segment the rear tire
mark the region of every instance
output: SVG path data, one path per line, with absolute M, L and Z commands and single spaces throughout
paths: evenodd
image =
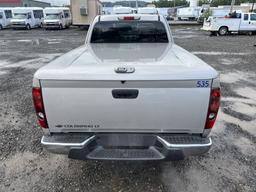
M 221 27 L 220 27 L 218 32 L 220 36 L 223 36 L 228 34 L 229 33 L 228 28 L 229 27 L 223 26 Z
M 59 26 L 59 30 L 62 30 L 63 29 L 63 25 L 61 23 Z
M 31 28 L 30 24 L 27 24 L 26 27 L 27 30 L 31 30 Z
M 3 28 L 2 24 L 1 26 L 0 24 L 0 30 L 4 29 Z

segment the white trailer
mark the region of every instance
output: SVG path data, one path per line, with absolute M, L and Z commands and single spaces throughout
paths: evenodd
M 102 5 L 100 1 L 98 0 L 70 0 L 71 5 L 72 19 L 73 25 L 77 26 L 82 27 L 82 26 L 89 27 L 90 24 L 97 15 L 101 15 L 102 13 Z
M 256 31 L 256 13 L 237 13 L 236 16 L 236 18 L 226 17 L 209 17 L 206 21 L 205 19 L 204 24 L 202 30 L 209 31 L 213 34 L 226 35 L 229 33 L 234 32 L 250 32 L 255 33 Z
M 12 29 L 13 28 L 25 28 L 29 30 L 32 28 L 42 27 L 43 25 L 43 20 L 44 16 L 43 12 L 43 8 L 35 7 L 15 7 L 17 8 L 13 8 L 13 17 L 11 20 Z
M 66 7 L 48 7 L 44 9 L 44 27 L 45 29 L 54 28 L 60 28 L 58 29 L 68 28 L 72 23 L 72 19 L 70 9 Z
M 113 10 L 113 14 L 132 14 L 133 12 L 133 8 L 129 7 L 123 7 L 119 6 L 121 7 L 114 7 Z
M 197 20 L 199 16 L 201 9 L 201 7 L 186 7 L 184 8 L 179 8 L 177 11 L 177 16 L 179 20 Z
M 138 14 L 158 14 L 158 10 L 154 7 L 144 7 L 142 8 L 138 8 Z
M 12 8 L 0 8 L 0 30 L 6 28 L 8 28 L 10 26 L 12 17 Z

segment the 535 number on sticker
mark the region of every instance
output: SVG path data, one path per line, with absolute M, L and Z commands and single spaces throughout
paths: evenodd
M 201 88 L 205 88 L 209 87 L 210 83 L 209 85 L 209 80 L 200 80 L 199 82 L 198 80 L 196 86 Z

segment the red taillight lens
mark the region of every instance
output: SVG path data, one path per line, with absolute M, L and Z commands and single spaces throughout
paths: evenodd
M 208 111 L 205 127 L 205 129 L 211 129 L 213 127 L 217 117 L 218 112 L 220 105 L 220 96 L 221 96 L 220 92 L 220 88 L 213 88 L 211 91 L 209 106 Z
M 134 16 L 124 16 L 123 20 L 134 20 L 135 19 Z
M 40 87 L 33 87 L 32 92 L 33 99 L 34 105 L 38 120 L 39 125 L 43 128 L 48 128 L 48 125 L 45 113 L 43 101 L 41 89 Z

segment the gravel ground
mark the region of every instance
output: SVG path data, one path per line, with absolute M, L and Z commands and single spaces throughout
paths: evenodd
M 210 37 L 207 33 L 200 31 L 199 26 L 174 26 L 173 30 L 174 38 L 177 44 L 192 52 L 214 67 L 221 73 L 222 99 L 222 105 L 217 124 L 212 132 L 213 146 L 209 153 L 198 157 L 190 157 L 182 161 L 174 162 L 114 162 L 80 161 L 68 159 L 66 156 L 51 154 L 44 150 L 40 145 L 41 131 L 37 126 L 31 99 L 31 87 L 33 73 L 40 67 L 64 53 L 84 43 L 86 31 L 71 29 L 60 31 L 53 31 L 33 30 L 29 31 L 17 30 L 6 30 L 0 31 L 0 170 L 0 191 L 48 191 L 96 191 L 101 192 L 108 191 L 129 192 L 155 191 L 182 191 L 186 192 L 245 191 L 256 192 L 256 107 L 256 47 L 252 46 L 256 43 L 256 36 L 237 35 L 222 37 Z

